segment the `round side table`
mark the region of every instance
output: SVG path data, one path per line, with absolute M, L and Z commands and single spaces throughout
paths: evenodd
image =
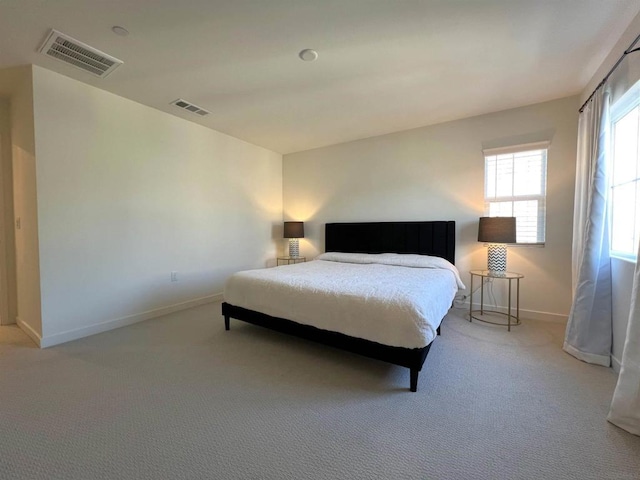
M 476 320 L 497 325 L 507 326 L 508 332 L 512 326 L 520 325 L 519 308 L 519 301 L 520 279 L 524 278 L 524 275 L 512 272 L 499 272 L 484 270 L 472 270 L 469 272 L 471 277 L 470 288 L 470 296 L 469 321 Z M 495 279 L 502 279 L 508 281 L 508 307 L 506 313 L 494 310 L 486 310 L 484 307 L 484 284 L 486 278 Z M 481 301 L 479 310 L 473 310 L 474 277 L 480 277 L 481 285 Z M 516 291 L 515 316 L 512 312 L 512 282 L 516 280 Z M 499 315 L 505 317 L 505 321 L 496 321 L 485 318 L 481 318 L 485 313 L 489 313 L 493 315 Z

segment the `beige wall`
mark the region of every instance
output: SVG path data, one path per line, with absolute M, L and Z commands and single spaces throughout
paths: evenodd
M 468 286 L 468 269 L 486 267 L 486 248 L 477 242 L 477 220 L 483 213 L 484 162 L 482 149 L 545 140 L 551 141 L 548 159 L 547 237 L 545 248 L 525 247 L 511 248 L 509 252 L 509 270 L 523 273 L 526 277 L 522 284 L 521 305 L 529 317 L 562 318 L 568 314 L 571 300 L 571 248 L 578 98 L 572 97 L 544 103 L 294 154 L 285 155 L 283 170 L 285 219 L 304 220 L 307 237 L 301 244 L 302 253 L 313 257 L 324 249 L 323 229 L 326 222 L 355 221 L 431 220 L 455 220 L 457 224 L 457 265 Z
M 281 155 L 141 105 L 36 66 L 33 70 L 39 250 L 43 332 L 43 345 L 50 345 L 139 320 L 182 306 L 208 300 L 221 292 L 227 275 L 238 270 L 263 266 L 277 254 L 273 230 L 282 223 L 282 159 Z M 178 272 L 178 282 L 170 282 L 170 272 Z

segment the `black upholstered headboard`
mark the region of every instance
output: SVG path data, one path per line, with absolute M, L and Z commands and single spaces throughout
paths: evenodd
M 375 222 L 353 223 L 327 223 L 325 227 L 325 252 L 374 253 L 405 253 L 429 255 L 442 257 L 455 264 L 455 221 L 418 221 L 416 222 Z

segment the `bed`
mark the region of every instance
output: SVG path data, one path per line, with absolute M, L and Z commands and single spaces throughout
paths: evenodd
M 440 334 L 440 323 L 450 306 L 458 287 L 462 286 L 456 270 L 453 276 L 449 268 L 413 268 L 433 263 L 452 265 L 455 259 L 455 222 L 451 221 L 417 222 L 328 223 L 325 227 L 325 254 L 310 262 L 234 274 L 227 282 L 222 310 L 227 331 L 230 327 L 230 319 L 233 318 L 408 368 L 410 372 L 410 391 L 417 391 L 418 377 L 435 337 Z M 440 287 L 422 288 L 434 276 L 442 279 L 444 291 Z M 344 280 L 349 275 L 360 279 L 357 283 Z M 422 302 L 413 304 L 402 304 L 405 300 Z M 314 284 L 310 283 L 313 275 L 319 275 Z M 387 293 L 382 287 L 385 283 L 391 288 Z M 399 287 L 406 277 L 410 278 L 407 284 Z M 338 291 L 341 283 L 346 291 Z

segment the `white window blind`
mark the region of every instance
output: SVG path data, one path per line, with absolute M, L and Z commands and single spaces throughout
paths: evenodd
M 611 180 L 611 255 L 636 260 L 637 251 L 640 239 L 640 82 L 620 99 L 612 108 L 612 150 L 613 166 Z
M 517 243 L 528 244 L 541 244 L 545 242 L 546 190 L 546 169 L 548 142 L 525 145 L 499 149 L 485 150 L 485 216 L 516 216 Z

